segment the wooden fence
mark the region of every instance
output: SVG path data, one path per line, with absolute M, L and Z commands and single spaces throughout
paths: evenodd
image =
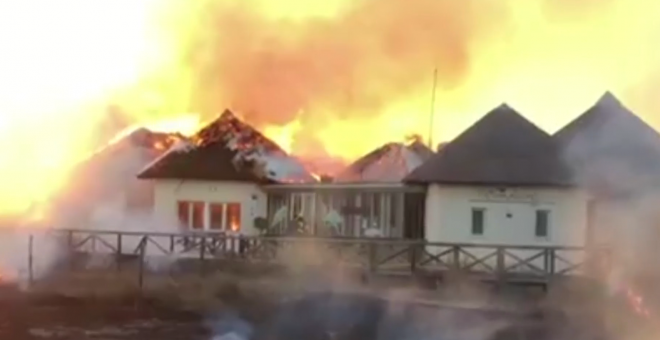
M 554 247 L 472 244 L 441 243 L 407 240 L 339 238 L 230 236 L 210 233 L 156 233 L 57 229 L 48 231 L 48 240 L 57 239 L 70 254 L 85 254 L 107 259 L 118 268 L 128 261 L 139 261 L 141 278 L 145 263 L 156 262 L 160 259 L 171 261 L 194 259 L 201 271 L 205 272 L 208 264 L 218 260 L 237 262 L 285 265 L 303 264 L 308 265 L 334 265 L 354 268 L 370 274 L 401 275 L 439 275 L 451 271 L 474 275 L 490 280 L 518 281 L 547 281 L 554 278 L 577 275 L 582 276 L 602 275 L 602 271 L 606 269 L 607 252 L 602 249 L 587 250 L 580 247 Z M 34 250 L 39 245 L 30 234 L 29 241 L 29 272 L 32 279 Z

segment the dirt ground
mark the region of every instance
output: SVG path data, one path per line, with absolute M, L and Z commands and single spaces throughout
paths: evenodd
M 90 340 L 94 339 L 115 340 L 150 339 L 174 340 L 183 339 L 209 339 L 208 330 L 204 327 L 203 318 L 195 313 L 176 311 L 144 301 L 123 302 L 119 301 L 113 303 L 70 299 L 44 300 L 34 299 L 18 293 L 11 298 L 7 297 L 0 301 L 0 339 L 7 340 L 44 339 Z
M 202 277 L 198 275 L 169 277 L 163 276 L 145 278 L 143 286 L 139 288 L 133 272 L 120 273 L 103 270 L 87 270 L 37 282 L 28 291 L 12 286 L 0 287 L 0 340 L 48 339 L 85 340 L 208 340 L 212 339 L 209 317 L 222 310 L 230 310 L 254 325 L 266 323 L 282 312 L 278 309 L 281 302 L 295 295 L 304 295 L 303 290 L 318 286 L 318 281 L 283 279 L 269 280 L 263 277 L 237 277 L 226 273 Z M 551 303 L 553 310 L 563 306 L 571 310 L 577 310 L 576 305 L 584 306 L 594 304 L 585 292 L 578 292 L 579 300 L 559 291 L 544 294 L 545 304 Z M 552 324 L 563 330 L 567 322 L 596 325 L 596 321 L 583 319 L 587 313 L 579 313 L 575 315 L 533 321 L 532 323 Z M 408 292 L 400 296 L 389 291 L 390 298 L 402 297 L 419 305 L 441 295 L 438 291 Z M 496 340 L 530 339 L 539 340 L 545 338 L 534 331 L 530 333 L 513 329 L 514 336 L 508 331 L 493 335 Z M 461 295 L 480 296 L 482 301 L 489 300 L 477 293 L 476 289 L 462 282 L 460 291 L 450 290 L 443 295 L 453 295 L 455 300 L 461 300 Z M 506 309 L 514 311 L 521 308 L 521 304 L 517 303 Z M 569 334 L 573 338 L 583 338 L 582 334 Z M 463 303 L 449 308 L 466 308 Z M 429 324 L 438 324 L 434 316 Z M 495 295 L 503 297 L 505 292 L 500 291 Z M 586 292 L 593 291 L 593 287 L 585 287 Z M 602 305 L 593 305 L 595 309 L 602 309 Z M 595 337 L 587 336 L 589 340 Z

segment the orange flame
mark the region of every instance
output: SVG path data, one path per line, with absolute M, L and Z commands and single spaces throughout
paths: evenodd
M 631 306 L 634 312 L 641 316 L 646 318 L 650 318 L 651 314 L 650 310 L 646 305 L 643 296 L 633 290 L 632 288 L 628 287 L 625 294 L 628 302 Z

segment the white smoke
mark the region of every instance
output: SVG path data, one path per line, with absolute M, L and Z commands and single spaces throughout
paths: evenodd
M 0 282 L 10 283 L 17 283 L 24 288 L 29 283 L 31 279 L 37 280 L 47 275 L 64 253 L 64 249 L 59 239 L 48 230 L 42 229 L 13 228 L 9 229 L 5 228 L 0 231 Z
M 114 261 L 114 254 L 118 252 L 127 255 L 140 255 L 140 247 L 143 247 L 145 264 L 152 270 L 159 271 L 166 269 L 177 260 L 177 255 L 169 252 L 169 235 L 180 233 L 181 229 L 178 221 L 160 216 L 151 211 L 129 211 L 122 205 L 107 204 L 107 205 L 97 207 L 91 217 L 86 229 L 92 232 L 109 232 L 105 234 L 96 234 L 107 242 L 105 252 L 101 249 L 94 249 L 89 265 L 107 266 L 109 262 Z M 118 235 L 121 235 L 121 246 L 117 242 Z

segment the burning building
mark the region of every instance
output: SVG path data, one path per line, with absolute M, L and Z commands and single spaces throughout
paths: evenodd
M 225 111 L 222 115 L 188 139 L 175 145 L 139 173 L 138 178 L 155 181 L 155 212 L 160 216 L 176 218 L 186 227 L 194 230 L 238 232 L 249 234 L 257 233 L 256 218 L 266 218 L 267 195 L 260 189 L 262 185 L 272 183 L 303 182 L 316 182 L 314 176 L 296 159 L 290 156 L 276 144 L 229 111 Z
M 412 232 L 404 230 L 406 219 L 406 204 L 421 204 L 424 195 L 419 189 L 406 187 L 400 180 L 406 172 L 420 164 L 432 152 L 420 143 L 402 144 L 389 144 L 347 169 L 384 167 L 391 170 L 395 163 L 406 166 L 384 181 L 372 183 L 362 178 L 353 183 L 319 183 L 300 161 L 290 156 L 275 143 L 227 110 L 217 119 L 184 142 L 178 144 L 142 171 L 137 177 L 156 181 L 156 213 L 162 216 L 177 216 L 185 226 L 197 230 L 240 231 L 247 234 L 257 233 L 255 222 L 258 217 L 270 221 L 270 232 L 285 233 L 294 224 L 302 224 L 307 232 L 318 234 L 330 233 L 347 236 L 361 236 L 377 229 L 381 235 L 395 237 L 412 236 Z
M 433 151 L 423 144 L 419 139 L 415 139 L 412 143 L 407 144 L 403 143 L 388 143 L 376 149 L 354 162 L 333 178 L 335 182 L 349 183 L 352 182 L 399 182 L 413 170 L 422 164 L 433 155 Z
M 434 153 L 417 139 L 410 143 L 388 143 L 367 154 L 351 164 L 330 181 L 324 183 L 309 185 L 273 185 L 265 187 L 269 194 L 269 214 L 273 229 L 284 230 L 292 220 L 301 217 L 309 227 L 311 233 L 354 237 L 367 236 L 390 237 L 396 238 L 422 236 L 416 232 L 419 221 L 415 222 L 416 211 L 411 208 L 406 216 L 406 202 L 412 207 L 419 203 L 424 194 L 417 189 L 403 185 L 402 180 L 407 174 L 428 159 Z

